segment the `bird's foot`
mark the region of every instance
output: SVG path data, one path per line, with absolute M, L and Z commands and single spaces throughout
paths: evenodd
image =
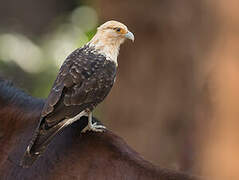
M 97 122 L 89 123 L 88 124 L 82 131 L 82 133 L 85 133 L 87 131 L 102 132 L 104 132 L 106 129 L 106 127 L 99 122 L 95 121 Z
M 90 124 L 90 130 L 97 132 L 103 132 L 106 128 L 104 125 L 100 124 L 97 123 L 97 122 L 93 122 L 95 123 Z

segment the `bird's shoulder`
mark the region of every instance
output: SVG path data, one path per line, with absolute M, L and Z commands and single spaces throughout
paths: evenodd
M 90 47 L 85 45 L 81 48 L 79 48 L 72 52 L 66 59 L 63 63 L 59 71 L 58 75 L 54 84 L 56 85 L 58 84 L 62 84 L 62 83 L 67 87 L 71 86 L 73 82 L 74 83 L 79 83 L 83 80 L 88 78 L 92 73 L 103 65 L 106 60 L 106 59 L 103 55 L 99 54 L 91 48 Z
M 99 73 L 103 73 L 103 72 L 114 76 L 116 71 L 117 66 L 114 62 L 109 60 L 105 55 L 100 53 L 92 47 L 85 45 L 84 47 L 77 49 L 68 56 L 64 62 L 61 68 L 58 76 L 56 80 L 56 83 L 62 83 L 62 80 L 65 81 L 64 84 L 67 88 L 69 85 L 73 85 L 72 83 L 78 84 L 92 76 L 94 74 Z

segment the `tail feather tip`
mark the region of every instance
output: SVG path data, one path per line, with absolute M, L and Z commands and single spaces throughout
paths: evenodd
M 24 168 L 29 168 L 33 164 L 40 154 L 41 153 L 37 153 L 31 154 L 29 150 L 28 152 L 29 149 L 28 148 L 24 155 L 21 161 L 20 162 L 20 166 Z

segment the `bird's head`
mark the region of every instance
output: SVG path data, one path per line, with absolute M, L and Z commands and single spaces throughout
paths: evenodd
M 97 28 L 97 32 L 90 42 L 89 43 L 90 46 L 94 46 L 95 49 L 109 57 L 116 62 L 118 54 L 120 46 L 126 39 L 130 39 L 130 40 L 134 41 L 134 37 L 133 33 L 128 30 L 127 26 L 119 22 L 112 20 L 106 22 Z
M 97 28 L 97 34 L 100 36 L 102 36 L 102 40 L 105 41 L 112 41 L 112 43 L 119 43 L 119 45 L 123 43 L 125 39 L 129 39 L 133 41 L 134 41 L 134 37 L 133 33 L 131 33 L 125 25 L 119 22 L 112 20 L 110 21 L 108 21 Z

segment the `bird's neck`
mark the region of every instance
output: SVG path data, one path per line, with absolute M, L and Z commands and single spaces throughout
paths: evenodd
M 116 63 L 117 66 L 118 62 L 117 64 L 117 58 L 119 53 L 120 45 L 122 42 L 115 40 L 110 39 L 112 38 L 107 38 L 100 36 L 99 37 L 97 33 L 88 44 L 89 46 L 94 48 L 95 49 L 100 53 L 106 56 L 107 60 L 110 60 Z

